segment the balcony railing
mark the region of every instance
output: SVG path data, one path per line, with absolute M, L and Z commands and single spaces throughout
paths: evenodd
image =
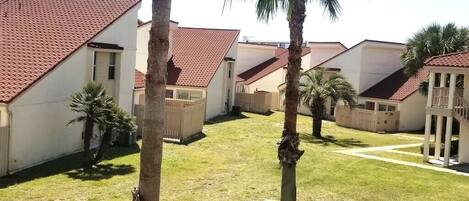
M 434 107 L 438 107 L 443 108 L 448 106 L 449 94 L 449 88 L 447 87 L 434 87 L 433 90 L 433 95 L 432 106 Z M 455 91 L 455 97 L 462 97 L 463 95 L 463 90 L 465 90 L 461 88 L 457 88 Z
M 468 122 L 469 120 L 469 103 L 465 100 L 464 100 L 462 96 L 456 96 L 455 99 L 455 103 L 454 110 L 455 116 L 460 122 L 463 121 Z

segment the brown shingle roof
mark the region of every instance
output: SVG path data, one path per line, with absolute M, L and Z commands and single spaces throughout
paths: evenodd
M 78 1 L 64 0 L 11 0 L 2 2 L 0 10 L 0 102 L 9 102 L 57 66 L 61 62 L 78 49 L 137 4 L 140 0 L 82 0 Z
M 240 32 L 239 30 L 216 29 L 188 28 L 180 27 L 175 31 L 173 38 L 174 43 L 172 52 L 173 56 L 172 61 L 174 62 L 174 66 L 168 64 L 168 84 L 172 85 L 200 87 L 207 87 L 213 77 L 233 44 L 237 39 Z
M 279 48 L 276 52 L 277 56 L 270 59 L 256 66 L 255 66 L 240 74 L 238 76 L 236 80 L 237 82 L 241 81 L 245 81 L 246 84 L 250 84 L 267 75 L 275 71 L 276 70 L 285 66 L 288 64 L 288 58 L 289 54 L 287 49 Z M 303 48 L 302 51 L 302 56 L 306 55 L 310 53 L 310 48 Z
M 239 30 L 216 29 L 190 28 L 178 27 L 173 36 L 173 55 L 168 64 L 168 69 L 167 84 L 171 85 L 199 87 L 207 87 L 213 77 L 229 51 L 233 44 L 237 39 L 239 34 Z M 140 75 L 136 74 L 135 86 L 137 89 L 137 77 L 140 82 Z
M 375 85 L 363 92 L 360 96 L 365 97 L 383 99 L 401 101 L 403 100 L 418 90 L 419 86 L 421 82 L 427 79 L 429 73 L 427 69 L 421 68 L 415 76 L 408 77 L 404 74 L 403 69 L 397 71 Z
M 469 51 L 462 51 L 464 52 L 459 52 L 441 55 L 432 57 L 425 62 L 425 66 L 432 66 L 453 67 L 469 67 Z

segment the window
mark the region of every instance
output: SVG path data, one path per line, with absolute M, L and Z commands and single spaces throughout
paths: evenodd
M 378 110 L 381 111 L 396 111 L 396 106 L 383 104 L 379 104 L 379 106 Z
M 115 74 L 116 58 L 116 53 L 110 53 L 110 58 L 108 72 L 108 80 L 114 80 L 115 78 Z
M 387 111 L 387 105 L 379 104 L 378 107 L 378 111 Z
M 168 90 L 167 88 L 166 92 L 166 96 L 164 97 L 169 98 L 174 98 L 173 95 L 173 90 Z
M 202 98 L 202 92 L 198 91 L 193 91 L 191 92 L 190 93 L 190 100 L 198 100 Z
M 97 54 L 95 50 L 94 52 L 93 58 L 92 77 L 93 81 L 96 80 L 96 66 Z
M 365 104 L 365 109 L 370 110 L 374 110 L 375 104 L 374 102 L 366 101 Z
M 228 78 L 231 78 L 232 74 L 232 69 L 233 63 L 229 62 L 228 65 Z
M 200 91 L 191 91 L 177 90 L 177 99 L 188 100 L 198 100 L 202 98 L 202 92 Z
M 189 100 L 189 92 L 185 91 L 178 91 L 177 93 L 177 97 L 178 99 Z

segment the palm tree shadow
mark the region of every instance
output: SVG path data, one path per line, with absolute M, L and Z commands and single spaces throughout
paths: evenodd
M 249 118 L 249 117 L 243 114 L 237 116 L 233 115 L 222 115 L 214 118 L 210 120 L 204 122 L 205 125 L 210 125 L 222 123 L 230 121 L 234 121 L 244 119 Z
M 338 139 L 331 135 L 325 135 L 320 138 L 314 137 L 310 134 L 305 133 L 301 133 L 300 136 L 301 141 L 305 143 L 319 144 L 323 146 L 327 146 L 334 145 L 345 148 L 358 147 L 368 147 L 371 145 L 361 142 L 363 141 L 353 138 Z
M 84 172 L 83 168 L 78 169 L 65 173 L 68 177 L 85 181 L 90 180 L 97 180 L 108 179 L 118 175 L 124 175 L 129 174 L 135 172 L 135 168 L 131 165 L 125 165 L 127 164 L 119 165 L 107 164 L 99 165 L 94 166 L 91 170 L 85 171 Z

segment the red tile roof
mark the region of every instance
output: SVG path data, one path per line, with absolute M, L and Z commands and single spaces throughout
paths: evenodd
M 174 65 L 168 65 L 168 78 L 167 80 L 169 85 L 189 86 L 198 87 L 207 87 L 213 77 L 229 51 L 233 43 L 237 41 L 240 30 L 189 28 L 180 27 L 175 32 L 173 38 L 174 43 L 172 52 Z
M 469 67 L 469 51 L 462 51 L 464 52 L 459 52 L 441 55 L 432 57 L 425 62 L 425 66 L 432 66 L 453 67 Z
M 421 68 L 415 76 L 408 77 L 404 74 L 403 69 L 401 69 L 392 74 L 380 82 L 363 92 L 360 96 L 365 97 L 383 99 L 401 101 L 405 99 L 412 94 L 417 91 L 421 82 L 427 79 L 429 73 L 427 69 Z
M 277 56 L 270 59 L 256 66 L 251 68 L 243 73 L 239 74 L 236 80 L 237 82 L 244 81 L 245 81 L 246 84 L 250 84 L 280 68 L 285 67 L 288 63 L 288 58 L 289 54 L 287 49 L 282 48 L 278 48 L 276 52 Z M 302 56 L 306 55 L 310 53 L 310 48 L 303 48 L 302 51 Z
M 9 0 L 0 2 L 0 102 L 9 102 L 53 69 L 79 48 L 84 45 L 108 26 L 140 2 L 139 0 L 82 0 L 78 1 L 64 0 Z
M 142 88 L 144 88 L 145 84 L 145 74 L 136 69 L 135 72 L 135 83 L 134 85 L 135 89 Z
M 168 64 L 168 69 L 167 84 L 170 85 L 200 87 L 207 87 L 229 51 L 233 44 L 237 40 L 240 30 L 216 29 L 192 28 L 178 27 L 173 36 L 173 47 L 172 51 L 173 55 Z

